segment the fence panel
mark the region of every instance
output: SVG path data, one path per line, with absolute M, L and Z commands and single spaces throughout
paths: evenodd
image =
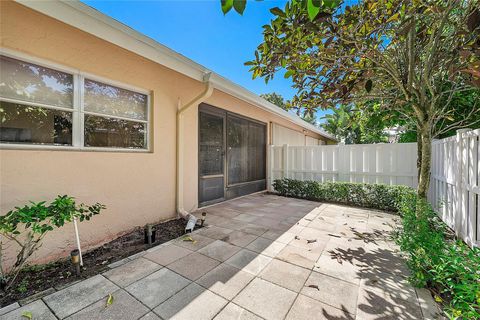
M 479 186 L 480 172 L 480 150 L 479 146 L 480 130 L 473 130 L 464 129 L 458 131 L 456 136 L 434 141 L 432 145 L 432 165 L 431 186 L 429 196 L 429 200 L 441 216 L 442 220 L 446 222 L 456 233 L 470 245 L 480 246 L 480 190 Z
M 416 162 L 416 143 L 406 143 L 404 144 L 336 145 L 304 146 L 270 146 L 271 162 L 269 173 L 269 187 L 274 179 L 286 177 L 302 180 L 313 180 L 321 182 L 332 181 L 342 181 L 371 183 L 400 184 L 417 187 Z
M 346 145 L 294 146 L 270 146 L 270 162 L 268 178 L 269 190 L 273 180 L 285 177 L 303 180 L 313 180 L 321 182 L 332 181 L 341 181 L 375 183 L 383 183 L 391 185 L 405 185 L 417 188 L 417 171 L 416 167 L 417 153 L 417 143 L 398 144 Z M 457 235 L 466 241 L 469 245 L 480 246 L 480 129 L 474 130 L 463 129 L 458 131 L 456 136 L 434 141 L 432 145 L 431 182 L 429 193 L 429 200 L 437 211 L 444 222 L 455 231 Z

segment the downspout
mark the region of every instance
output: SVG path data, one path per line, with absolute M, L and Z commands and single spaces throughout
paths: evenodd
M 184 113 L 191 107 L 199 104 L 211 96 L 214 87 L 210 81 L 210 73 L 205 73 L 203 80 L 205 86 L 204 90 L 199 95 L 189 102 L 182 106 L 181 101 L 179 100 L 176 119 L 176 134 L 177 138 L 176 149 L 176 157 L 177 161 L 176 170 L 176 207 L 178 216 L 186 220 L 187 220 L 186 231 L 193 231 L 197 220 L 198 219 L 184 209 L 184 151 Z

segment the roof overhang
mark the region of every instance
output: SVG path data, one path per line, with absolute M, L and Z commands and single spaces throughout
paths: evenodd
M 221 76 L 201 65 L 116 20 L 79 1 L 65 1 L 61 0 L 53 1 L 15 0 L 20 4 L 93 35 L 162 65 L 191 78 L 203 82 L 206 74 L 210 74 L 209 81 L 219 90 L 256 106 L 271 113 L 275 114 L 291 122 L 331 140 L 337 141 L 334 137 L 320 129 L 308 123 L 296 116 L 278 107 L 239 85 Z

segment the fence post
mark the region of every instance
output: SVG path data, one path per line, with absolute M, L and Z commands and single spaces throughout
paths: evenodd
M 464 154 L 463 135 L 466 132 L 471 130 L 469 129 L 461 129 L 456 131 L 456 162 L 457 166 L 455 174 L 456 174 L 456 201 L 455 227 L 455 231 L 458 237 L 464 238 L 466 231 L 466 225 L 465 221 L 469 218 L 465 216 L 466 212 L 464 203 L 465 197 L 463 170 L 464 159 L 463 154 Z
M 267 190 L 271 192 L 273 191 L 272 183 L 273 183 L 274 155 L 273 145 L 268 145 L 267 152 Z
M 338 156 L 337 163 L 338 161 L 337 170 L 337 177 L 338 181 L 350 181 L 350 177 L 351 176 L 346 173 L 350 172 L 349 168 L 347 168 L 347 161 L 349 156 L 349 152 L 348 147 L 344 144 L 338 144 L 337 149 L 338 147 Z M 348 179 L 347 180 L 347 175 L 348 175 Z
M 288 151 L 289 147 L 288 144 L 284 144 L 283 147 L 283 164 L 282 168 L 283 178 L 288 178 L 289 176 L 289 170 L 288 155 Z

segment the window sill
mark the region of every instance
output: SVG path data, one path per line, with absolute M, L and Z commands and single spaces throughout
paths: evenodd
M 116 148 L 94 147 L 81 147 L 65 146 L 43 145 L 35 145 L 13 144 L 4 144 L 0 143 L 0 150 L 21 150 L 30 151 L 34 150 L 39 151 L 63 151 L 86 152 L 103 152 L 126 153 L 153 153 L 153 150 L 147 149 L 134 149 Z

